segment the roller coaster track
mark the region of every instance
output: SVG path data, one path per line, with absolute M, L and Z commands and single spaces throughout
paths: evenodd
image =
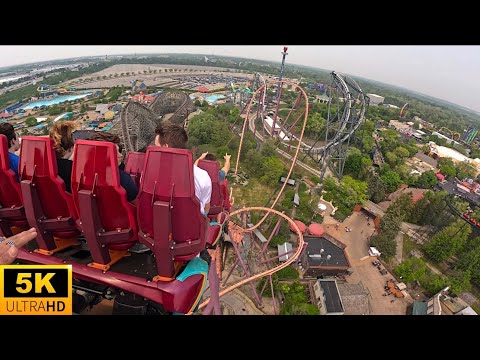
M 326 144 L 319 147 L 309 146 L 303 142 L 303 135 L 306 123 L 306 118 L 303 125 L 300 138 L 295 137 L 298 142 L 297 151 L 301 148 L 311 154 L 313 152 L 319 156 L 320 171 L 316 170 L 302 163 L 298 165 L 319 176 L 323 180 L 330 156 L 335 155 L 335 151 L 342 153 L 343 144 L 347 143 L 347 147 L 350 138 L 362 123 L 365 117 L 365 113 L 368 105 L 368 97 L 366 97 L 356 82 L 352 79 L 346 80 L 332 71 L 332 85 L 337 87 L 343 96 L 344 105 L 345 104 L 342 115 L 335 118 L 330 118 L 330 113 L 331 101 L 329 101 L 329 119 L 330 125 L 334 122 L 338 122 L 338 129 L 333 138 L 331 139 L 326 138 Z M 250 109 L 256 96 L 262 92 L 265 93 L 267 85 L 277 83 L 276 81 L 266 83 L 259 88 L 251 98 L 247 110 L 247 114 L 242 132 L 239 152 L 237 158 L 237 171 L 246 122 L 248 122 L 250 129 L 261 142 L 266 141 L 263 137 L 255 128 L 255 118 L 249 118 Z M 277 148 L 277 152 L 291 159 L 291 156 Z M 340 171 L 336 171 L 337 175 L 343 173 L 344 159 L 344 155 Z M 357 97 L 353 100 L 350 88 L 357 93 Z M 297 85 L 288 81 L 283 80 L 282 83 L 288 83 L 297 87 Z M 285 134 L 289 132 L 281 126 Z M 297 162 L 296 155 L 292 167 Z M 326 137 L 328 136 L 328 123 Z M 358 104 L 361 109 L 356 109 Z M 308 107 L 308 99 L 306 101 Z
M 189 110 L 193 111 L 193 104 L 188 95 L 180 91 L 168 91 L 160 95 L 148 107 L 140 102 L 130 101 L 123 110 L 120 119 L 121 129 L 115 129 L 123 141 L 126 152 L 139 151 L 146 149 L 147 146 L 152 144 L 155 135 L 154 131 L 159 122 L 160 117 L 168 113 L 174 113 L 168 120 L 171 122 L 184 125 L 186 116 Z
M 246 229 L 240 228 L 241 232 L 246 233 L 253 232 L 265 221 L 269 214 L 273 213 L 286 219 L 293 227 L 298 236 L 298 245 L 296 250 L 292 257 L 285 262 L 263 272 L 250 276 L 244 266 L 246 278 L 238 282 L 219 292 L 214 291 L 218 288 L 218 278 L 216 273 L 212 272 L 216 266 L 213 261 L 211 267 L 210 285 L 214 290 L 211 298 L 201 304 L 199 308 L 205 308 L 204 314 L 211 313 L 219 313 L 219 297 L 236 288 L 268 275 L 273 294 L 273 288 L 271 282 L 271 275 L 295 261 L 301 254 L 304 248 L 304 243 L 302 235 L 292 219 L 281 213 L 273 209 L 281 196 L 296 163 L 299 152 L 302 146 L 302 142 L 308 116 L 308 98 L 304 90 L 296 84 L 285 80 L 280 81 L 264 83 L 252 96 L 248 104 L 241 135 L 236 164 L 235 173 L 237 173 L 241 151 L 247 123 L 250 131 L 252 131 L 257 139 L 262 142 L 266 139 L 254 128 L 255 117 L 250 117 L 250 112 L 256 96 L 266 92 L 266 85 L 274 83 L 286 83 L 298 88 L 300 92 L 299 99 L 303 96 L 305 100 L 305 111 L 303 114 L 304 119 L 294 157 L 276 147 L 276 151 L 282 155 L 292 160 L 292 163 L 283 185 L 274 201 L 269 208 L 255 207 L 244 208 L 231 213 L 230 217 L 234 216 L 242 212 L 253 210 L 261 210 L 266 212 L 260 221 L 256 224 Z M 340 118 L 338 130 L 333 139 L 321 148 L 325 157 L 329 155 L 332 147 L 339 146 L 349 139 L 363 121 L 366 108 L 365 103 L 369 103 L 367 99 L 360 90 L 357 90 L 361 96 L 358 99 L 352 100 L 346 81 L 332 72 L 332 77 L 341 85 L 345 95 L 344 100 L 346 104 L 342 117 Z M 299 165 L 315 174 L 322 176 L 322 172 L 314 169 L 304 164 L 299 163 Z M 353 102 L 360 101 L 361 109 L 356 113 Z M 263 111 L 257 111 L 257 119 L 260 112 L 263 118 Z M 326 164 L 325 160 L 322 165 Z M 236 237 L 231 235 L 230 238 Z M 239 254 L 237 250 L 237 258 Z
M 448 128 L 444 127 L 440 128 L 439 132 L 441 132 L 443 130 L 447 130 L 450 134 L 451 139 L 455 141 L 458 140 L 460 140 L 461 136 L 460 133 L 453 131 Z M 457 134 L 457 139 L 455 139 L 455 137 Z
M 194 108 L 192 101 L 187 94 L 181 91 L 166 91 L 160 95 L 151 103 L 149 107 L 154 114 L 157 118 L 164 115 L 168 113 L 173 113 L 169 120 L 170 122 L 181 125 L 184 125 L 186 118 L 186 114 L 189 112 L 193 112 Z
M 288 266 L 298 259 L 302 253 L 305 245 L 302 233 L 295 222 L 290 218 L 281 212 L 278 211 L 271 208 L 259 207 L 249 207 L 247 208 L 243 208 L 235 211 L 230 214 L 230 218 L 244 212 L 253 211 L 263 211 L 267 212 L 266 217 L 270 214 L 274 214 L 286 220 L 291 228 L 293 228 L 298 237 L 298 241 L 296 251 L 289 256 L 287 260 L 274 267 L 254 275 L 250 276 L 231 285 L 218 293 L 218 297 L 215 299 L 218 303 L 218 298 L 243 285 L 250 283 L 263 277 L 270 276 L 276 272 Z M 247 229 L 241 228 L 241 234 L 234 234 L 229 223 L 229 230 L 230 238 L 235 242 L 241 243 L 240 237 L 242 236 L 242 233 L 250 233 L 254 231 L 254 227 L 246 228 Z M 211 297 L 199 305 L 199 310 L 205 307 L 210 303 Z M 213 259 L 210 268 L 214 270 L 216 266 L 216 259 Z M 211 274 L 210 279 L 215 278 L 215 274 Z
M 480 228 L 480 224 L 472 221 L 473 219 L 465 216 L 465 214 L 460 211 L 456 208 L 452 202 L 453 198 L 460 198 L 466 201 L 471 205 L 475 206 L 476 208 L 477 204 L 467 198 L 454 194 L 448 194 L 445 199 L 447 205 L 454 215 L 458 216 L 460 218 L 467 223 L 474 227 Z

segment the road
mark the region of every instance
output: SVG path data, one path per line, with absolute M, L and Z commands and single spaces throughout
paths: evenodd
M 439 186 L 450 194 L 453 194 L 458 195 L 474 203 L 478 206 L 480 206 L 480 196 L 474 193 L 464 193 L 458 190 L 457 189 L 456 185 L 457 181 L 455 180 L 449 180 L 447 181 L 439 184 Z

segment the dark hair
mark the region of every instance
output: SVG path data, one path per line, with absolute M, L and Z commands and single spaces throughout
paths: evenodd
M 215 155 L 210 153 L 209 153 L 205 156 L 205 160 L 216 161 L 217 159 Z
M 168 122 L 162 122 L 156 127 L 155 132 L 156 135 L 159 135 L 160 139 L 160 143 L 163 145 L 168 145 L 169 147 L 183 149 L 187 148 L 188 136 L 185 130 L 182 126 Z
M 11 123 L 1 123 L 0 126 L 0 134 L 2 134 L 6 136 L 7 137 L 8 145 L 9 149 L 11 146 L 11 141 L 18 138 L 17 137 L 14 128 Z
M 119 144 L 122 142 L 121 141 L 118 135 L 106 132 L 97 132 L 91 136 L 90 139 L 90 140 L 97 141 L 103 141 L 110 142 L 115 144 Z
M 120 153 L 122 153 L 123 147 L 121 143 L 121 141 L 118 135 L 106 132 L 97 132 L 91 136 L 89 140 L 96 141 L 101 141 L 110 142 L 118 145 Z
M 76 129 L 77 125 L 74 121 L 57 121 L 52 127 L 49 133 L 50 139 L 51 137 L 54 143 L 54 148 L 58 157 L 63 157 L 66 151 L 70 149 L 74 146 L 73 131 Z

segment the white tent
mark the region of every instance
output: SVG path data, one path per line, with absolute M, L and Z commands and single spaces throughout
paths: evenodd
M 328 208 L 327 207 L 325 204 L 321 203 L 320 204 L 319 202 L 318 207 L 320 211 L 324 211 Z

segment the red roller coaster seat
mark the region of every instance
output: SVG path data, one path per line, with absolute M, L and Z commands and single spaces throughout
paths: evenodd
M 15 226 L 24 228 L 28 226 L 25 215 L 21 193 L 20 185 L 17 181 L 15 173 L 10 166 L 8 147 L 8 141 L 6 135 L 0 134 L 0 206 L 0 235 L 8 237 L 12 236 L 11 226 Z
M 129 152 L 126 159 L 125 170 L 132 178 L 138 187 L 140 187 L 140 181 L 142 172 L 144 167 L 145 159 L 145 153 L 139 152 Z
M 115 262 L 127 255 L 127 250 L 137 242 L 138 229 L 136 219 L 136 207 L 128 201 L 126 191 L 120 184 L 120 177 L 117 156 L 117 149 L 115 144 L 108 142 L 84 140 L 77 140 L 75 144 L 73 169 L 72 174 L 72 193 L 75 205 L 80 215 L 79 224 L 83 231 L 94 262 L 88 265 L 107 271 Z
M 19 167 L 20 183 L 23 198 L 26 216 L 29 224 L 37 229 L 37 243 L 40 251 L 48 255 L 77 243 L 72 240 L 80 234 L 75 222 L 78 217 L 71 195 L 66 192 L 64 182 L 58 175 L 56 155 L 53 146 L 53 140 L 48 137 L 25 136 L 22 138 Z
M 205 247 L 209 222 L 200 212 L 200 205 L 195 195 L 192 154 L 187 150 L 149 146 L 147 150 L 144 170 L 138 198 L 138 206 L 137 211 L 140 231 L 139 240 L 154 252 L 157 264 L 158 278 L 162 280 L 172 280 L 175 275 L 175 262 L 189 261 L 202 251 Z

